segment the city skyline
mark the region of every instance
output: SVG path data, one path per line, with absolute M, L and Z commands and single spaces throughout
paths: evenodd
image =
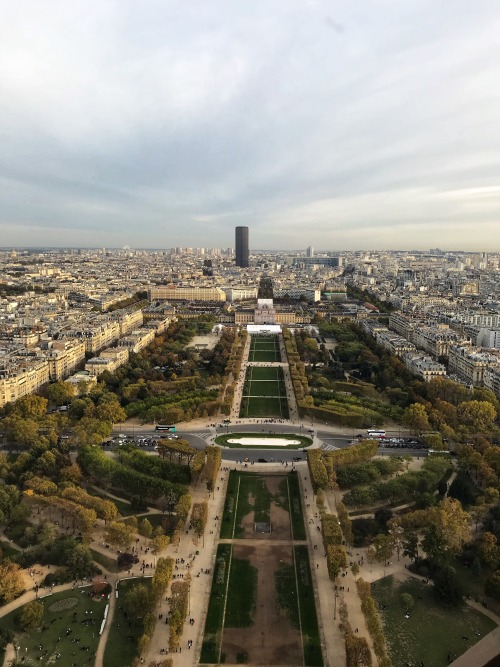
M 495 138 L 500 105 L 495 89 L 500 67 L 500 8 L 460 2 L 452 8 L 427 1 L 364 6 L 363 13 L 340 2 L 279 0 L 270 10 L 267 3 L 228 7 L 219 1 L 199 9 L 147 0 L 143 3 L 72 0 L 45 8 L 30 0 L 22 6 L 7 6 L 0 33 L 2 154 L 0 158 L 0 241 L 2 246 L 107 247 L 165 248 L 190 245 L 221 248 L 232 243 L 234 226 L 251 227 L 253 248 L 314 248 L 318 250 L 424 250 L 437 245 L 451 250 L 494 251 L 500 249 L 500 168 Z

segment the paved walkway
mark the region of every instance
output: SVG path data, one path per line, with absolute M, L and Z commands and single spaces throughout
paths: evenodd
M 183 531 L 178 545 L 168 547 L 166 554 L 178 560 L 175 581 L 189 573 L 191 577 L 188 614 L 184 625 L 179 652 L 175 653 L 174 660 L 175 667 L 191 667 L 198 663 L 200 654 L 213 570 L 215 563 L 216 549 L 220 526 L 220 521 L 215 518 L 222 516 L 228 477 L 228 470 L 222 470 L 219 474 L 215 490 L 209 497 L 204 483 L 199 483 L 192 491 L 193 502 L 201 502 L 208 500 L 208 518 L 204 537 L 198 540 L 191 529 Z M 159 661 L 165 656 L 160 653 L 161 649 L 167 649 L 169 642 L 169 627 L 164 620 L 168 614 L 168 602 L 163 599 L 155 613 L 163 615 L 163 619 L 159 620 L 147 652 L 143 657 L 147 666 L 150 661 Z M 186 529 L 190 523 L 190 517 L 187 518 Z M 192 648 L 188 648 L 188 641 L 192 641 Z M 194 618 L 194 625 L 189 623 L 190 618 Z
M 297 467 L 299 474 L 304 506 L 304 516 L 310 547 L 310 559 L 313 576 L 316 580 L 316 603 L 321 636 L 324 653 L 325 667 L 335 667 L 345 665 L 346 658 L 344 637 L 340 627 L 340 606 L 343 601 L 347 605 L 349 622 L 354 632 L 358 629 L 358 636 L 366 637 L 374 657 L 372 642 L 366 626 L 365 618 L 361 610 L 361 603 L 357 593 L 356 585 L 352 573 L 348 569 L 345 575 L 338 578 L 338 591 L 336 596 L 333 583 L 329 578 L 320 529 L 320 514 L 317 507 L 307 464 L 302 464 Z M 328 495 L 325 499 L 325 508 L 328 513 L 336 514 L 333 496 Z

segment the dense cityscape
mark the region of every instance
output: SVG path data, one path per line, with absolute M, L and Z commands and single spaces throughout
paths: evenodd
M 237 227 L 232 248 L 175 248 L 163 250 L 4 248 L 0 253 L 0 414 L 1 462 L 0 614 L 4 664 L 127 665 L 265 664 L 288 665 L 480 665 L 497 656 L 500 589 L 499 505 L 500 323 L 500 254 L 430 251 L 271 251 L 251 249 L 251 229 Z

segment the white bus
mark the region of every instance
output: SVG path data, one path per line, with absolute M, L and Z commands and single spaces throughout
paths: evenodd
M 367 433 L 368 438 L 375 439 L 384 439 L 386 436 L 386 432 L 383 430 L 369 429 L 368 428 Z

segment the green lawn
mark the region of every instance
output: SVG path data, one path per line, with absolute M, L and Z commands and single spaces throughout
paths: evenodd
M 233 557 L 231 564 L 231 569 L 228 589 L 229 593 L 227 601 L 225 620 L 225 627 L 233 628 L 240 627 L 250 627 L 253 623 L 253 617 L 255 610 L 258 570 L 250 564 L 248 560 L 239 559 Z
M 252 338 L 249 353 L 249 361 L 266 362 L 270 362 L 281 361 L 281 357 L 278 338 L 276 337 L 268 337 L 264 338 Z
M 281 362 L 281 357 L 279 349 L 271 349 L 257 349 L 249 352 L 249 362 Z
M 321 647 L 312 581 L 307 546 L 303 545 L 294 546 L 295 563 L 297 572 L 298 592 L 300 607 L 300 613 L 304 650 L 304 664 L 310 667 L 322 667 L 323 663 Z
M 244 390 L 240 408 L 240 417 L 265 417 L 288 418 L 289 414 L 283 373 L 282 368 L 271 368 L 249 367 L 246 374 Z
M 211 590 L 204 632 L 204 637 L 201 652 L 200 663 L 217 663 L 219 658 L 220 643 L 222 638 L 222 630 L 224 606 L 227 580 L 229 572 L 229 563 L 232 547 L 228 544 L 219 544 L 217 551 Z
M 106 645 L 103 661 L 103 667 L 130 667 L 137 655 L 137 643 L 139 638 L 143 632 L 143 624 L 142 619 L 134 619 L 126 618 L 120 607 L 120 596 L 122 596 L 129 590 L 140 583 L 150 587 L 151 585 L 151 578 L 139 578 L 137 579 L 131 579 L 120 582 L 118 586 L 119 596 L 116 602 L 115 610 Z M 165 636 L 165 645 L 168 645 L 168 635 L 166 631 Z
M 23 520 L 10 523 L 5 527 L 4 532 L 7 538 L 11 540 L 17 544 L 21 538 L 23 538 L 28 527 L 33 527 L 33 524 L 31 522 Z
M 220 537 L 222 539 L 231 539 L 233 535 L 233 527 L 235 515 L 239 481 L 240 477 L 238 471 L 230 470 L 224 508 L 221 524 Z
M 0 545 L 1 553 L 4 558 L 9 558 L 15 560 L 17 556 L 21 553 L 21 551 L 11 546 L 10 543 L 4 540 L 0 540 Z
M 107 556 L 96 550 L 90 549 L 92 556 L 93 561 L 100 565 L 110 572 L 119 572 L 118 568 L 116 558 L 112 558 L 111 555 Z M 110 554 L 114 552 L 111 551 Z
M 248 381 L 266 381 L 273 380 L 278 381 L 283 379 L 283 372 L 281 367 L 248 367 L 245 380 Z
M 372 594 L 379 606 L 391 657 L 395 666 L 409 662 L 417 666 L 422 660 L 426 667 L 441 667 L 449 663 L 448 656 L 456 658 L 496 627 L 495 623 L 488 617 L 466 605 L 456 608 L 446 608 L 439 605 L 434 601 L 431 585 L 426 585 L 413 578 L 402 584 L 387 576 L 372 586 Z M 414 600 L 414 606 L 409 613 L 409 618 L 405 618 L 406 610 L 401 600 L 402 592 L 410 593 Z
M 270 380 L 266 381 L 259 381 L 253 380 L 245 386 L 243 393 L 244 396 L 286 396 L 286 390 L 283 382 L 278 382 Z
M 281 418 L 288 419 L 289 415 L 287 399 L 276 397 L 253 397 L 247 398 L 243 397 L 241 404 L 240 413 L 240 418 L 248 417 L 261 418 Z
M 302 502 L 299 484 L 298 476 L 295 471 L 287 476 L 288 486 L 291 504 L 291 508 L 288 508 L 291 517 L 292 533 L 292 539 L 297 540 L 306 540 L 306 534 L 303 513 Z
M 107 602 L 107 597 L 95 599 L 88 596 L 89 586 L 54 594 L 42 599 L 44 610 L 42 621 L 43 630 L 24 633 L 18 632 L 16 620 L 21 608 L 2 618 L 2 626 L 13 631 L 16 635 L 16 641 L 21 647 L 19 655 L 24 657 L 23 665 L 50 664 L 70 665 L 74 662 L 80 665 L 87 664 L 90 656 L 94 656 L 98 645 L 100 628 Z M 67 599 L 69 605 L 74 604 L 69 608 L 50 611 L 53 604 Z M 46 658 L 40 662 L 39 657 L 47 651 Z M 61 658 L 56 660 L 56 654 L 61 654 Z M 81 647 L 90 648 L 83 651 Z M 42 650 L 38 649 L 41 644 Z M 90 664 L 94 662 L 93 657 Z

